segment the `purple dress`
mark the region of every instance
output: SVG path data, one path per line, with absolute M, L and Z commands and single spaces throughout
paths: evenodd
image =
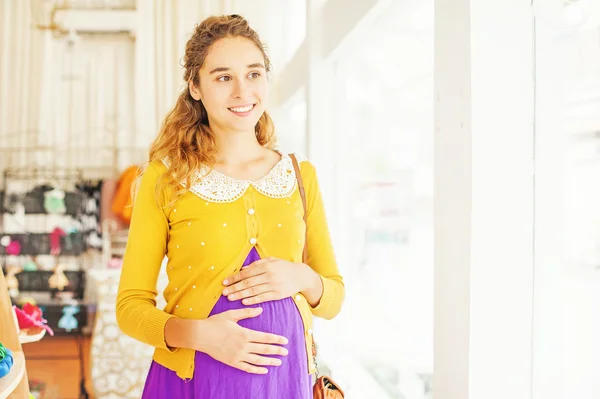
M 282 361 L 281 366 L 267 366 L 269 373 L 262 375 L 247 373 L 219 362 L 204 353 L 196 352 L 195 359 L 195 369 L 193 378 L 187 382 L 178 377 L 175 372 L 153 361 L 144 388 L 142 399 L 164 399 L 168 398 L 191 399 L 312 399 L 311 377 L 308 373 L 303 321 L 292 298 L 283 299 L 250 306 L 261 306 L 264 310 L 258 317 L 241 320 L 238 324 L 250 329 L 282 335 L 288 339 L 288 356 L 278 356 Z M 221 296 L 209 315 L 221 313 L 228 310 L 246 307 L 241 301 L 229 301 L 226 296 Z M 254 247 L 245 260 L 243 268 L 261 258 Z

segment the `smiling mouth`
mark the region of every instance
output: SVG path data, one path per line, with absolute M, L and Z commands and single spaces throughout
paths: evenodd
M 245 113 L 249 112 L 254 109 L 254 108 L 256 104 L 252 104 L 248 105 L 240 107 L 235 107 L 227 108 L 231 111 L 235 113 Z

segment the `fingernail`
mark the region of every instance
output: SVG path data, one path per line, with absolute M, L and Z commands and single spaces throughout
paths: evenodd
M 223 282 L 224 285 L 228 285 L 229 283 L 229 282 L 226 278 Z
M 224 289 L 226 290 L 223 290 L 223 295 L 227 296 L 229 293 L 228 289 Z

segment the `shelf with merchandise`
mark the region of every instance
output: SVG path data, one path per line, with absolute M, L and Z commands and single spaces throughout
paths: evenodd
M 18 246 L 18 253 L 11 253 L 9 246 L 0 245 L 0 255 L 26 256 L 49 255 L 53 254 L 51 242 L 51 237 L 52 233 L 0 233 L 4 240 L 8 240 Z M 80 232 L 71 232 L 59 237 L 60 243 L 60 256 L 78 256 L 82 254 L 86 251 L 85 234 Z

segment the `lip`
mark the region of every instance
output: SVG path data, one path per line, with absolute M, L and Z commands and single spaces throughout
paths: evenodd
M 256 105 L 255 103 L 250 103 L 248 104 L 230 107 L 227 109 L 235 115 L 238 116 L 246 116 L 250 115 L 253 111 L 255 109 Z M 251 106 L 251 108 L 249 111 L 240 113 L 241 112 L 236 112 L 232 111 L 232 108 L 244 108 L 249 106 Z
M 244 108 L 250 106 L 254 108 L 254 105 L 255 107 L 256 103 L 248 103 L 246 104 L 233 106 L 228 108 L 228 109 L 237 108 Z

